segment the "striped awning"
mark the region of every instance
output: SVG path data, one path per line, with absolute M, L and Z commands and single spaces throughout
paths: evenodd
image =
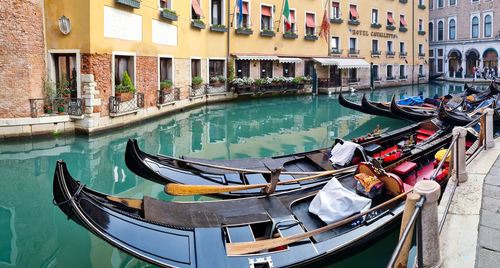
M 329 58 L 314 58 L 315 61 L 319 63 L 323 66 L 336 66 L 340 69 L 354 69 L 369 68 L 370 64 L 364 60 L 362 59 L 349 59 Z
M 299 58 L 289 58 L 279 57 L 279 63 L 299 63 L 303 61 Z
M 263 56 L 245 55 L 239 55 L 235 57 L 239 60 L 267 60 L 274 61 L 280 59 L 276 56 Z

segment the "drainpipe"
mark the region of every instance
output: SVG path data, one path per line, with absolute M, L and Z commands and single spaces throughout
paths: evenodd
M 415 48 L 414 44 L 415 40 L 414 18 L 415 6 L 415 0 L 412 0 L 412 84 L 414 84 L 414 79 L 415 61 Z
M 226 67 L 226 83 L 225 81 L 226 92 L 230 91 L 229 90 L 229 82 L 230 84 L 229 78 L 229 74 L 228 70 L 230 59 L 230 15 L 230 2 L 229 0 L 225 0 L 227 1 L 227 16 L 226 20 L 227 26 L 227 48 Z

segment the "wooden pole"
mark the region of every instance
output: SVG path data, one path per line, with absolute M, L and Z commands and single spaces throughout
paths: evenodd
M 401 238 L 407 225 L 415 210 L 415 206 L 416 202 L 420 199 L 420 195 L 413 193 L 407 196 L 401 224 L 400 231 L 399 239 L 401 240 Z M 400 253 L 395 263 L 395 267 L 400 268 L 406 268 L 408 262 L 409 252 L 412 243 L 413 231 L 415 227 L 414 224 L 411 228 L 410 232 L 403 245 Z

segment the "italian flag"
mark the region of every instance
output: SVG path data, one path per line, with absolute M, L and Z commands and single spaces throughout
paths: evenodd
M 285 7 L 284 5 L 283 11 L 284 21 L 286 25 L 286 31 L 288 32 L 291 28 L 291 18 L 290 11 L 289 7 L 288 0 L 285 1 Z

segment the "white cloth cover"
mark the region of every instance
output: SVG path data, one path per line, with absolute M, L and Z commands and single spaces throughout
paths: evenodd
M 330 160 L 332 163 L 337 165 L 344 166 L 349 163 L 350 163 L 352 159 L 355 152 L 355 150 L 359 145 L 355 143 L 349 141 L 345 141 L 343 144 L 337 143 L 331 151 L 331 155 Z
M 320 190 L 310 204 L 309 208 L 309 212 L 316 215 L 327 224 L 339 221 L 359 212 L 363 212 L 369 209 L 371 205 L 371 199 L 362 197 L 354 193 L 343 187 L 339 181 L 334 177 Z

